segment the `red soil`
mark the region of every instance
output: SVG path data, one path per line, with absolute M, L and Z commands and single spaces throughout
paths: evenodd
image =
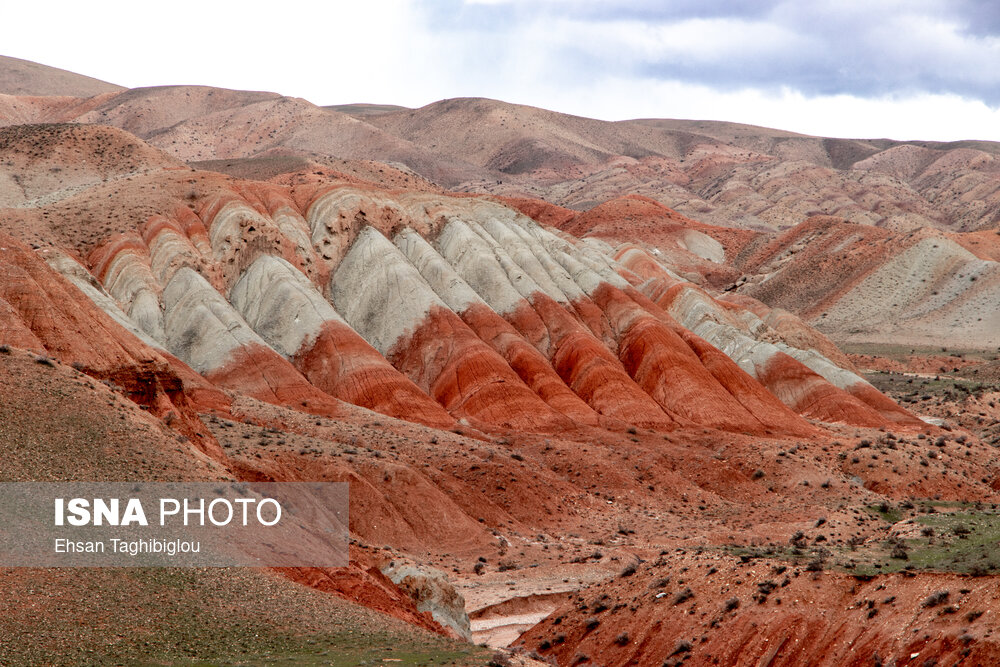
M 24 245 L 0 236 L 0 326 L 2 341 L 46 352 L 120 388 L 154 420 L 98 383 L 94 396 L 117 409 L 101 420 L 162 427 L 153 444 L 169 453 L 185 451 L 173 429 L 197 441 L 189 466 L 240 479 L 349 481 L 351 485 L 352 566 L 341 570 L 286 570 L 286 577 L 356 600 L 425 628 L 439 629 L 374 568 L 397 550 L 454 569 L 455 577 L 479 580 L 472 564 L 487 561 L 492 575 L 530 580 L 545 567 L 613 570 L 639 554 L 651 561 L 658 551 L 698 544 L 722 573 L 713 579 L 705 560 L 666 559 L 599 587 L 615 601 L 594 631 L 578 598 L 529 634 L 525 644 L 572 665 L 585 653 L 595 664 L 658 664 L 690 653 L 692 664 L 709 655 L 730 662 L 850 661 L 871 656 L 954 658 L 971 643 L 970 659 L 989 664 L 1000 657 L 988 633 L 972 626 L 973 643 L 959 638 L 961 613 L 939 615 L 920 606 L 930 590 L 970 588 L 956 603 L 971 610 L 990 605 L 994 586 L 931 573 L 861 582 L 837 574 L 801 574 L 765 604 L 752 606 L 748 596 L 772 564 L 742 568 L 713 550 L 735 540 L 785 543 L 792 532 L 829 516 L 830 540 L 840 544 L 878 520 L 863 513 L 874 501 L 920 495 L 960 501 L 996 500 L 988 484 L 998 476 L 994 450 L 972 439 L 949 441 L 920 463 L 930 444 L 856 427 L 812 427 L 764 390 L 767 386 L 811 417 L 894 430 L 912 418 L 879 394 L 843 392 L 783 354 L 761 368 L 762 385 L 636 290 L 604 287 L 566 307 L 541 293 L 505 318 L 477 306 L 459 315 L 437 308 L 388 356 L 395 368 L 351 331 L 331 324 L 290 363 L 266 347 L 247 346 L 209 375 L 226 393 L 169 355 L 153 350 L 122 329 Z M 51 208 L 11 214 L 0 225 L 86 258 L 99 279 L 119 252 L 149 255 L 146 243 L 169 230 L 190 246 L 172 261 L 193 266 L 222 292 L 260 252 L 282 256 L 321 285 L 329 268 L 312 249 L 297 249 L 273 224 L 243 225 L 228 256 L 215 258 L 207 231 L 226 202 L 238 201 L 265 215 L 287 207 L 299 215 L 333 186 L 323 174 L 286 174 L 286 185 L 241 183 L 228 177 L 187 171 L 136 176 L 134 184 L 104 184 Z M 517 206 L 556 226 L 617 241 L 643 235 L 671 247 L 670 264 L 720 284 L 740 275 L 735 269 L 705 261 L 676 245 L 691 229 L 718 239 L 739 266 L 765 265 L 816 230 L 834 228 L 837 243 L 856 231 L 817 219 L 765 249 L 759 234 L 703 226 L 649 199 L 627 197 L 580 214 L 522 199 Z M 389 235 L 403 224 L 431 237 L 449 211 L 436 203 L 418 223 L 407 219 L 406 207 L 364 205 L 342 213 L 347 241 L 362 220 Z M 650 277 L 674 284 L 645 252 L 624 273 L 634 285 Z M 67 367 L 50 369 L 16 350 L 19 364 L 90 383 Z M 861 600 L 881 600 L 880 585 L 897 598 L 899 611 L 883 600 L 875 617 Z M 779 314 L 775 328 L 808 341 L 810 334 Z M 650 426 L 654 431 L 576 429 L 593 424 Z M 719 614 L 730 595 L 742 598 L 739 614 Z M 402 201 L 407 197 L 366 184 L 360 189 Z M 850 453 L 863 437 L 877 441 L 864 455 Z M 852 258 L 874 266 L 877 251 L 858 251 Z M 696 598 L 673 605 L 681 586 L 692 588 Z M 24 452 L 2 432 L 4 454 Z M 384 418 L 342 403 L 337 398 L 391 415 Z M 456 432 L 392 420 L 393 414 Z M 804 281 L 824 276 L 809 269 L 793 274 Z M 692 642 L 692 649 L 673 656 L 680 638 Z M 724 307 L 762 309 L 735 298 Z M 664 575 L 672 596 L 656 599 Z M 111 445 L 132 453 L 124 435 Z M 454 417 L 466 419 L 483 431 L 456 424 Z M 514 570 L 500 569 L 500 558 L 513 560 Z M 875 243 L 885 234 L 865 232 Z
M 792 434 L 804 434 L 813 432 L 813 428 L 758 381 L 752 378 L 725 354 L 696 335 L 688 331 L 682 329 L 677 332 L 698 356 L 701 362 L 724 388 L 732 394 L 741 405 L 763 425 L 764 433 L 781 432 Z
M 12 238 L 0 234 L 0 314 L 0 339 L 9 344 L 52 356 L 95 377 L 112 381 L 126 389 L 133 400 L 160 417 L 181 417 L 176 427 L 208 450 L 217 450 L 218 445 L 207 432 L 197 415 L 198 410 L 226 411 L 230 399 L 174 356 L 151 349 L 120 326 L 24 245 Z
M 441 634 L 449 634 L 432 618 L 430 613 L 418 611 L 414 602 L 407 594 L 398 588 L 374 565 L 365 566 L 359 563 L 352 563 L 351 567 L 333 569 L 311 568 L 274 568 L 290 580 L 314 589 L 334 594 L 340 597 L 360 603 L 369 608 L 405 621 L 417 627 Z M 352 549 L 351 560 L 357 560 L 357 552 Z
M 578 211 L 562 207 L 543 200 L 520 197 L 494 197 L 499 201 L 544 225 L 561 229 L 579 215 Z
M 692 230 L 705 234 L 722 244 L 727 257 L 734 256 L 756 237 L 757 233 L 746 230 L 718 227 L 697 222 L 650 198 L 638 195 L 626 195 L 603 203 L 569 219 L 555 219 L 552 224 L 560 229 L 580 238 L 591 236 L 626 243 L 641 241 L 655 246 L 668 255 L 677 271 L 698 273 L 710 284 L 721 286 L 731 284 L 740 274 L 730 266 L 707 261 L 690 252 L 682 247 L 685 232 Z M 522 205 L 521 210 L 530 216 L 538 208 Z
M 763 365 L 757 367 L 757 375 L 764 386 L 797 412 L 809 418 L 827 422 L 839 422 L 862 426 L 884 426 L 887 422 L 885 418 L 872 408 L 846 392 L 838 388 L 810 369 L 785 353 L 778 352 Z
M 632 380 L 622 366 L 620 361 L 577 320 L 572 317 L 562 306 L 546 295 L 537 293 L 532 296 L 531 302 L 535 311 L 549 330 L 549 356 L 553 367 L 568 386 L 598 413 L 626 423 L 651 427 L 671 428 L 676 422 L 662 411 L 659 405 Z M 521 318 L 514 319 L 515 327 Z
M 774 259 L 792 257 L 783 264 L 780 273 L 754 289 L 752 296 L 771 305 L 786 308 L 807 319 L 821 314 L 833 302 L 848 291 L 899 248 L 892 249 L 893 234 L 886 230 L 865 225 L 855 225 L 833 216 L 814 216 L 783 233 L 774 236 L 739 258 L 738 265 L 744 272 L 753 273 L 764 271 Z
M 509 323 L 487 306 L 473 305 L 461 314 L 462 319 L 478 336 L 504 358 L 525 384 L 552 408 L 578 424 L 599 426 L 599 416 L 578 396 L 570 390 L 541 353 L 534 347 Z M 515 314 L 513 319 L 520 321 Z
M 389 360 L 453 415 L 495 426 L 528 430 L 550 430 L 570 427 L 573 423 L 552 409 L 524 384 L 502 357 L 489 347 L 453 312 L 440 307 L 434 307 L 414 332 L 386 355 Z
M 675 278 L 671 277 L 658 262 L 643 249 L 632 244 L 623 244 L 616 252 L 615 259 L 641 280 L 664 279 L 672 284 L 676 282 Z
M 922 427 L 925 423 L 903 408 L 869 384 L 859 382 L 848 387 L 847 392 L 873 408 L 887 420 L 903 426 Z
M 677 333 L 665 323 L 642 308 L 621 291 L 608 285 L 601 285 L 593 297 L 603 308 L 618 333 L 619 357 L 632 378 L 672 416 L 682 423 L 692 423 L 730 430 L 763 431 L 765 427 L 759 419 L 747 411 L 715 378 L 702 364 L 699 358 Z M 781 424 L 773 424 L 774 428 L 781 428 Z
M 817 351 L 840 367 L 853 372 L 857 371 L 850 359 L 832 340 L 804 322 L 798 317 L 789 312 L 779 308 L 772 308 L 752 297 L 734 292 L 728 292 L 718 297 L 718 302 L 725 307 L 748 310 L 762 319 L 766 324 L 779 333 L 785 342 L 800 349 L 811 349 Z
M 877 391 L 873 394 L 862 384 L 855 385 L 848 391 L 840 389 L 797 360 L 782 352 L 778 352 L 764 362 L 757 362 L 756 373 L 757 380 L 775 397 L 801 415 L 815 420 L 840 422 L 862 426 L 883 426 L 891 422 L 922 427 L 922 422 L 887 398 L 879 399 L 882 395 Z M 685 289 L 698 289 L 685 283 L 679 283 L 668 277 L 656 279 L 656 283 L 645 286 L 647 291 L 655 298 L 656 305 L 667 309 Z M 728 309 L 735 306 L 723 303 Z
M 565 665 L 584 663 L 615 666 L 676 664 L 709 665 L 854 665 L 996 664 L 1000 659 L 1000 644 L 993 636 L 997 623 L 991 614 L 997 590 L 994 579 L 973 579 L 945 574 L 914 577 L 899 573 L 867 581 L 832 572 L 809 573 L 800 568 L 775 563 L 767 560 L 745 562 L 717 555 L 691 556 L 672 554 L 642 567 L 639 573 L 582 592 L 520 638 L 517 643 Z M 938 591 L 946 599 L 941 603 L 928 602 Z M 969 611 L 985 615 L 970 618 Z
M 204 375 L 212 383 L 270 403 L 292 407 L 309 413 L 333 417 L 343 414 L 343 408 L 341 403 L 312 385 L 285 359 L 270 348 L 256 344 L 236 347 L 222 366 L 208 371 Z
M 385 414 L 439 428 L 448 428 L 454 424 L 454 418 L 422 391 L 408 378 L 394 368 L 378 352 L 350 327 L 336 322 L 327 322 L 314 341 L 309 341 L 296 355 L 293 362 L 311 384 L 340 400 Z

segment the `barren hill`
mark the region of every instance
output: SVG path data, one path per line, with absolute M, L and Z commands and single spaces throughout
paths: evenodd
M 0 128 L 0 199 L 0 206 L 26 206 L 33 202 L 52 201 L 66 197 L 96 184 L 154 170 L 186 168 L 181 162 L 161 151 L 155 149 L 128 133 L 113 127 L 72 124 L 47 124 L 43 125 L 19 125 Z
M 122 87 L 83 75 L 21 59 L 0 55 L 0 94 L 13 95 L 90 97 L 104 93 L 122 91 Z

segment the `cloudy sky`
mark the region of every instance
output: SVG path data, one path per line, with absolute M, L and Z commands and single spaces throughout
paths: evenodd
M 829 136 L 948 140 L 971 138 L 1000 140 L 1000 3 L 993 0 L 446 0 L 395 0 L 221 3 L 208 0 L 173 0 L 169 3 L 95 2 L 37 2 L 5 7 L 0 52 L 94 76 L 130 87 L 182 83 L 277 91 L 326 105 L 361 101 L 420 106 L 445 97 L 483 96 L 610 120 L 644 117 L 667 117 L 730 120 Z

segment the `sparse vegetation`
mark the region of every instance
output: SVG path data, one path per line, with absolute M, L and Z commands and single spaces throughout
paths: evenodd
M 949 600 L 950 592 L 946 590 L 942 591 L 939 591 L 932 594 L 925 599 L 921 605 L 925 608 L 932 608 L 945 603 Z
M 674 605 L 678 605 L 688 601 L 694 597 L 694 593 L 692 589 L 688 587 L 684 589 L 677 594 L 674 599 Z
M 670 656 L 671 657 L 687 653 L 692 650 L 692 644 L 688 641 L 682 640 L 678 642 Z

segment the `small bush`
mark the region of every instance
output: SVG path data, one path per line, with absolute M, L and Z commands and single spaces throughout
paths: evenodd
M 690 652 L 692 649 L 692 644 L 688 641 L 682 640 L 677 643 L 673 652 L 670 657 Z
M 809 572 L 820 572 L 824 570 L 825 565 L 825 561 L 822 556 L 818 556 L 811 560 L 810 560 L 805 569 Z
M 615 639 L 615 643 L 619 646 L 626 646 L 630 641 L 629 635 L 626 631 L 618 635 Z
M 487 664 L 487 667 L 510 667 L 512 663 L 508 655 L 502 652 L 495 652 Z
M 936 592 L 929 596 L 923 601 L 922 606 L 925 608 L 932 608 L 947 602 L 950 596 L 950 592 L 946 590 Z
M 777 588 L 777 584 L 773 581 L 769 580 L 757 583 L 758 591 L 766 596 L 770 594 L 774 590 Z

